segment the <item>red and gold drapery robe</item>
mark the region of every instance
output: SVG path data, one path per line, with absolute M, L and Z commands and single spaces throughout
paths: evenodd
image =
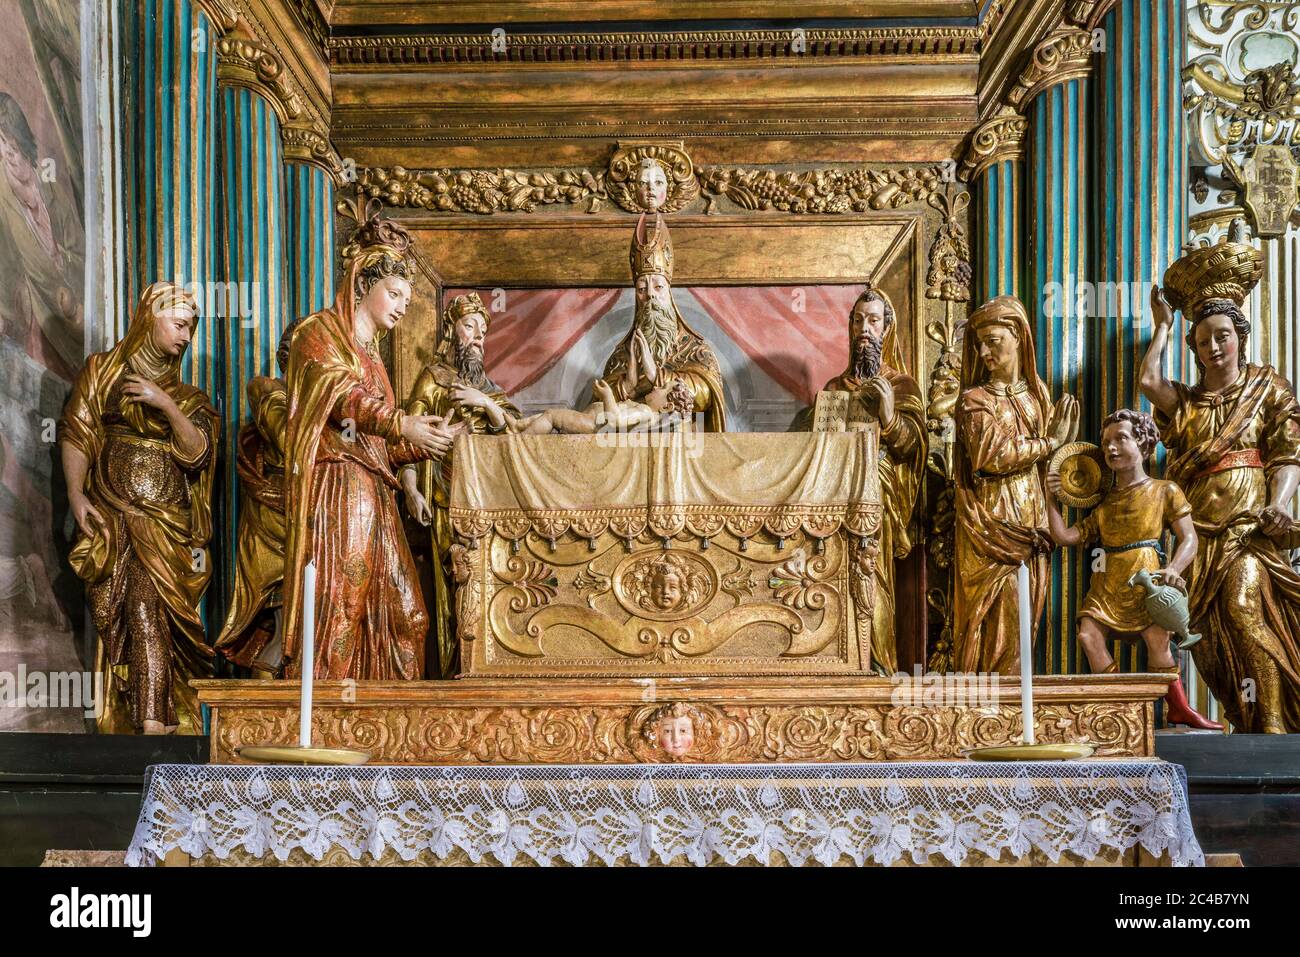
M 290 404 L 286 454 L 288 522 L 285 574 L 284 650 L 290 678 L 299 674 L 304 568 L 310 560 L 317 563 L 315 677 L 323 679 L 420 679 L 423 675 L 428 616 L 419 588 L 417 572 L 400 521 L 395 495 L 399 485 L 392 468 L 428 457 L 400 437 L 402 417 L 382 362 L 355 343 L 351 301 L 356 275 L 367 261 L 364 255 L 352 263 L 334 306 L 303 319 L 293 333 L 288 374 Z
M 1192 624 L 1204 637 L 1191 649 L 1198 669 L 1236 730 L 1247 732 L 1300 732 L 1300 580 L 1277 544 L 1258 530 L 1258 517 L 1269 501 L 1269 481 L 1273 471 L 1284 466 L 1300 466 L 1300 408 L 1290 384 L 1269 366 L 1249 365 L 1235 385 L 1218 394 L 1173 382 L 1179 404 L 1173 416 L 1154 414 L 1170 456 L 1167 478 L 1180 484 L 1190 504 L 1198 535 L 1198 553 L 1188 575 Z M 1248 694 L 1247 678 L 1254 682 L 1253 694 Z

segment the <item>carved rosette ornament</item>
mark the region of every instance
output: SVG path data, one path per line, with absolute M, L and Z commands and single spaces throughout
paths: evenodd
M 1004 160 L 1022 158 L 1024 150 L 1024 139 L 1028 126 L 1026 118 L 1005 106 L 1000 113 L 975 129 L 959 170 L 959 178 L 965 182 L 971 182 L 991 166 Z
M 276 111 L 281 123 L 287 124 L 303 114 L 302 102 L 288 78 L 283 62 L 272 48 L 257 40 L 227 35 L 218 41 L 218 79 L 221 84 L 246 88 L 268 100 Z
M 1093 36 L 1089 31 L 1071 27 L 1063 27 L 1054 32 L 1035 48 L 1028 63 L 1007 98 L 1012 107 L 1019 110 L 1031 101 L 1037 94 L 1050 87 L 1077 78 L 1086 76 L 1090 73 L 1093 50 Z
M 620 142 L 616 147 L 610 161 L 605 181 L 608 198 L 624 210 L 636 213 L 657 211 L 666 214 L 682 209 L 698 197 L 699 187 L 692 161 L 681 142 L 666 143 L 646 142 L 626 143 Z M 658 205 L 644 195 L 640 180 L 644 166 L 649 163 L 655 164 L 663 171 L 666 182 L 666 198 Z

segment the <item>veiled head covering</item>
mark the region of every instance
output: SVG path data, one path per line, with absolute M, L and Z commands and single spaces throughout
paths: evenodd
M 1003 326 L 1017 335 L 1021 377 L 1037 392 L 1046 409 L 1050 409 L 1052 404 L 1045 383 L 1038 377 L 1035 348 L 1027 311 L 1022 302 L 1015 296 L 1003 295 L 988 301 L 972 313 L 967 322 L 963 343 L 962 382 L 963 391 L 986 382 L 987 370 L 979 355 L 978 332 L 992 325 Z
M 898 325 L 898 317 L 891 300 L 885 292 L 868 281 L 862 294 L 855 301 L 854 308 L 862 298 L 869 295 L 871 299 L 880 301 L 884 304 L 887 327 L 884 333 L 881 345 L 881 364 L 900 372 L 907 373 L 897 335 Z M 851 347 L 850 352 L 850 364 L 848 372 L 852 372 L 853 358 Z
M 109 382 L 126 370 L 152 381 L 170 395 L 181 380 L 182 355 L 167 355 L 156 345 L 154 333 L 159 315 L 179 307 L 186 309 L 197 319 L 197 303 L 192 293 L 176 283 L 160 280 L 146 288 L 137 305 L 125 336 L 109 353 Z M 138 402 L 123 403 L 122 414 L 136 430 L 145 431 L 145 418 L 151 413 L 150 407 Z

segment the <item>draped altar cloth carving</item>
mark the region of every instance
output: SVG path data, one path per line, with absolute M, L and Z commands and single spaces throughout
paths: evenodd
M 1191 828 L 1184 770 L 1157 759 L 1077 762 L 997 763 L 962 761 L 826 765 L 423 767 L 156 766 L 150 769 L 142 809 L 126 859 L 131 866 L 147 865 L 177 849 L 192 856 L 272 858 L 282 861 L 298 851 L 317 861 L 341 848 L 354 860 L 396 855 L 402 861 L 465 855 L 471 862 L 566 864 L 743 863 L 769 864 L 777 853 L 790 865 L 967 863 L 981 857 L 1022 859 L 1037 853 L 1056 864 L 1069 856 L 1086 862 L 1138 848 L 1175 866 L 1204 865 L 1203 855 Z
M 848 433 L 717 434 L 677 433 L 462 437 L 454 451 L 451 506 L 452 527 L 468 547 L 459 558 L 456 610 L 464 671 L 470 675 L 860 673 L 869 669 L 876 536 L 880 520 L 877 434 L 874 430 Z

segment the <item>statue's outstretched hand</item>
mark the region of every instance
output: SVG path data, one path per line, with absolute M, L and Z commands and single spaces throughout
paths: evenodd
M 451 435 L 446 429 L 443 417 L 435 416 L 405 415 L 402 420 L 401 436 L 416 447 L 440 457 L 448 451 L 451 445 Z

